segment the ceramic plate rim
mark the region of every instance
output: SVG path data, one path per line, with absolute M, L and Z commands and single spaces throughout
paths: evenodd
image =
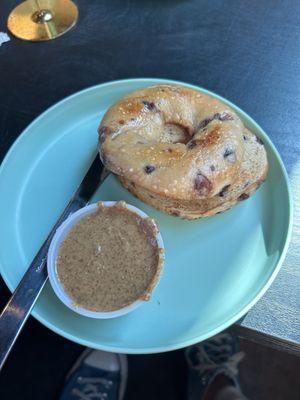
M 248 312 L 266 292 L 273 282 L 279 271 L 285 258 L 291 238 L 293 222 L 293 203 L 289 179 L 283 162 L 277 150 L 271 140 L 265 132 L 247 113 L 230 101 L 223 97 L 211 91 L 196 85 L 190 84 L 182 81 L 151 77 L 145 78 L 132 78 L 109 81 L 91 86 L 76 92 L 62 99 L 46 109 L 25 128 L 11 146 L 2 161 L 0 168 L 0 178 L 6 166 L 15 150 L 24 139 L 30 132 L 33 126 L 39 123 L 46 115 L 70 100 L 75 97 L 83 95 L 96 89 L 101 89 L 107 86 L 116 86 L 124 84 L 137 83 L 153 85 L 153 80 L 158 84 L 173 84 L 182 85 L 202 92 L 210 95 L 224 102 L 238 112 L 242 120 L 248 120 L 263 135 L 264 139 L 270 147 L 279 164 L 287 191 L 289 221 L 284 241 L 284 245 L 277 263 L 274 263 L 274 268 L 269 278 L 264 285 L 249 303 L 240 309 L 233 315 L 210 331 L 185 340 L 168 345 L 155 347 L 137 348 L 118 346 L 103 345 L 75 336 L 56 326 L 40 315 L 35 310 L 31 311 L 31 315 L 48 328 L 54 332 L 62 336 L 79 344 L 92 348 L 108 351 L 130 354 L 145 354 L 158 353 L 180 349 L 204 340 L 224 330 L 236 322 Z M 0 272 L 4 281 L 11 292 L 17 287 L 12 284 L 6 275 L 4 269 L 0 261 Z

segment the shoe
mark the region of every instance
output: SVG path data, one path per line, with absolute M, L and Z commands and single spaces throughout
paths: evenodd
M 127 359 L 125 355 L 118 354 L 95 350 L 87 349 L 81 355 L 67 376 L 65 384 L 61 394 L 58 400 L 123 400 L 127 378 Z
M 204 399 L 213 382 L 220 381 L 225 382 L 229 385 L 239 389 L 239 384 L 237 380 L 238 370 L 238 365 L 244 356 L 244 353 L 240 352 L 238 348 L 238 341 L 231 335 L 227 333 L 222 333 L 210 339 L 190 347 L 186 349 L 185 354 L 189 369 L 188 386 L 188 400 Z

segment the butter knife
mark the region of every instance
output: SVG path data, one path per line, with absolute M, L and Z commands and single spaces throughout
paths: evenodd
M 108 173 L 97 154 L 81 183 L 53 227 L 51 231 L 39 250 L 22 279 L 15 290 L 0 316 L 0 370 L 1 370 L 13 346 L 25 323 L 38 297 L 48 278 L 46 265 L 47 253 L 52 239 L 57 229 L 61 224 L 71 214 L 87 204 L 99 186 L 104 180 Z

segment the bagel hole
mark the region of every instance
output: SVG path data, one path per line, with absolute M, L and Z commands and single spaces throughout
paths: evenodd
M 174 123 L 168 123 L 164 125 L 164 127 L 163 132 L 162 132 L 160 141 L 164 143 L 170 143 L 174 144 L 178 143 L 187 144 L 190 140 L 191 137 L 189 133 L 189 129 L 186 127 L 182 125 Z

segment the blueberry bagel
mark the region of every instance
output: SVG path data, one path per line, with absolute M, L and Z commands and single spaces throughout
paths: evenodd
M 245 143 L 245 147 L 244 158 L 239 172 L 234 183 L 226 185 L 222 188 L 220 192 L 213 197 L 194 201 L 187 201 L 172 199 L 167 199 L 158 195 L 154 196 L 151 192 L 141 187 L 138 187 L 132 182 L 123 177 L 118 177 L 125 187 L 138 198 L 158 209 L 172 215 L 188 219 L 194 219 L 217 214 L 231 208 L 236 204 L 249 198 L 252 193 L 256 190 L 265 179 L 267 174 L 267 161 L 265 149 L 261 142 L 254 134 L 247 130 L 244 131 Z
M 122 183 L 126 187 L 136 196 L 160 210 L 180 217 L 192 219 L 214 214 L 230 207 L 238 201 L 243 193 L 245 198 L 264 180 L 267 172 L 267 159 L 263 144 L 250 132 L 246 131 L 239 117 L 224 103 L 206 94 L 180 86 L 159 85 L 137 91 L 124 97 L 110 108 L 105 115 L 99 128 L 100 155 L 106 167 L 116 174 Z

